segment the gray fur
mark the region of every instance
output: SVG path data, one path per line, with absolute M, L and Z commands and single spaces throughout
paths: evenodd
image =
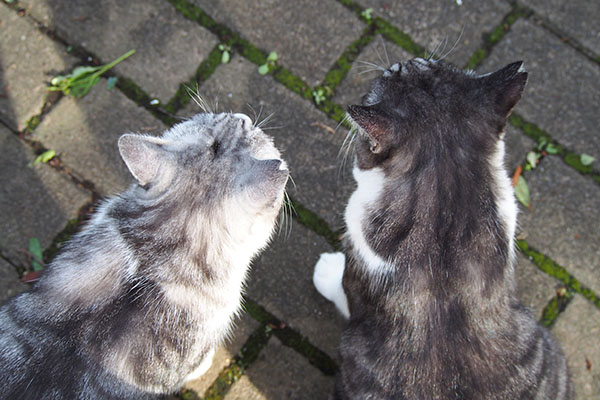
M 515 291 L 513 238 L 516 219 L 516 206 L 503 162 L 502 132 L 508 115 L 521 96 L 527 77 L 520 63 L 514 63 L 490 75 L 480 76 L 458 70 L 444 63 L 417 59 L 397 65 L 376 80 L 360 106 L 350 106 L 348 114 L 356 126 L 355 176 L 359 183 L 346 212 L 348 231 L 345 242 L 347 260 L 343 279 L 350 315 L 340 343 L 341 371 L 336 383 L 333 399 L 571 399 L 573 395 L 565 358 L 558 344 L 519 301 Z M 366 189 L 374 177 L 381 177 L 382 187 Z M 379 193 L 376 198 L 368 199 L 370 193 Z
M 243 283 L 251 260 L 268 242 L 282 203 L 288 171 L 272 141 L 244 115 L 204 113 L 175 126 L 159 137 L 127 134 L 119 139 L 120 152 L 132 175 L 139 181 L 123 193 L 104 202 L 84 230 L 76 235 L 48 267 L 40 281 L 29 291 L 13 299 L 0 309 L 0 399 L 62 399 L 155 398 L 178 389 L 209 353 L 225 339 L 240 304 Z

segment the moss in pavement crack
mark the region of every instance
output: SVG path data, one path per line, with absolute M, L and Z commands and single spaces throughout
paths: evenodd
M 290 202 L 293 209 L 293 217 L 295 217 L 297 221 L 319 235 L 325 238 L 327 241 L 334 249 L 339 250 L 342 248 L 339 234 L 333 231 L 329 226 L 326 221 L 294 199 L 290 197 Z
M 520 130 L 527 136 L 540 143 L 552 144 L 556 154 L 558 156 L 568 165 L 584 175 L 589 175 L 598 183 L 600 183 L 600 172 L 594 169 L 593 165 L 585 165 L 581 163 L 581 155 L 574 153 L 559 143 L 551 137 L 551 135 L 533 123 L 527 121 L 520 115 L 514 113 L 510 116 L 509 121 L 512 125 Z
M 540 320 L 540 324 L 546 327 L 551 327 L 556 321 L 559 315 L 563 312 L 573 299 L 575 292 L 571 289 L 564 287 L 557 291 L 557 295 L 551 299 L 544 309 Z
M 593 303 L 596 307 L 600 308 L 600 299 L 593 290 L 584 286 L 563 267 L 550 258 L 533 248 L 524 240 L 520 239 L 515 242 L 520 251 L 526 256 L 540 269 L 547 274 L 563 283 L 566 287 L 568 289 L 580 294 Z
M 504 37 L 511 27 L 519 18 L 530 16 L 532 12 L 528 9 L 518 6 L 514 6 L 512 10 L 504 17 L 500 24 L 493 29 L 490 33 L 484 35 L 484 42 L 482 47 L 476 50 L 470 58 L 465 67 L 468 69 L 474 69 L 481 65 L 481 64 L 490 53 L 494 46 Z
M 204 400 L 214 400 L 223 399 L 233 384 L 239 380 L 247 368 L 255 361 L 262 350 L 267 344 L 272 335 L 272 331 L 267 325 L 260 325 L 249 337 L 230 365 L 224 368 L 214 382 L 207 390 L 204 396 Z
M 310 343 L 308 339 L 296 331 L 288 327 L 281 321 L 258 304 L 249 298 L 245 298 L 245 307 L 247 311 L 255 320 L 269 328 L 274 335 L 279 339 L 282 344 L 293 349 L 306 358 L 313 365 L 326 375 L 331 376 L 337 372 L 338 366 L 327 354 Z

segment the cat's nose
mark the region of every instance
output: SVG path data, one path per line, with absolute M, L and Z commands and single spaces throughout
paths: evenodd
M 233 116 L 239 118 L 243 120 L 248 127 L 252 127 L 253 123 L 251 119 L 246 115 L 242 113 L 234 113 Z

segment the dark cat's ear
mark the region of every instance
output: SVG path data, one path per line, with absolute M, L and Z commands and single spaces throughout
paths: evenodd
M 380 153 L 388 149 L 393 135 L 393 125 L 391 120 L 387 114 L 370 106 L 354 105 L 349 105 L 347 112 L 350 117 L 369 137 L 371 141 L 371 151 L 374 153 Z
M 494 104 L 498 113 L 504 117 L 508 116 L 516 104 L 520 99 L 528 78 L 528 74 L 523 68 L 523 62 L 519 61 L 510 64 L 499 70 L 484 77 L 488 90 L 494 97 Z
M 156 179 L 160 169 L 166 156 L 166 151 L 161 147 L 164 142 L 162 139 L 148 136 L 129 134 L 124 134 L 119 139 L 118 146 L 121 156 L 131 173 L 141 186 L 144 186 Z

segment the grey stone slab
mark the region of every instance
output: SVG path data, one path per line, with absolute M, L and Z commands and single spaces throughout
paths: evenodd
M 546 157 L 532 173 L 526 175 L 531 195 L 531 209 L 521 209 L 519 220 L 522 231 L 521 236 L 531 245 L 563 266 L 583 284 L 593 289 L 596 293 L 600 292 L 600 234 L 598 226 L 600 219 L 600 188 L 591 179 L 580 174 L 566 165 L 558 157 Z
M 117 72 L 132 79 L 150 95 L 166 102 L 174 95 L 180 83 L 188 81 L 194 74 L 196 69 L 218 42 L 215 36 L 199 25 L 176 12 L 175 8 L 167 2 L 158 0 L 132 1 L 107 0 L 100 2 L 93 0 L 84 0 L 73 2 L 58 0 L 25 0 L 22 4 L 29 8 L 32 15 L 57 32 L 71 44 L 80 46 L 100 57 L 103 62 L 107 63 L 134 48 L 137 53 L 114 68 Z
M 238 382 L 234 384 L 229 393 L 225 396 L 225 400 L 312 400 L 327 399 L 333 387 L 333 379 L 322 374 L 305 359 L 293 350 L 282 345 L 276 338 L 272 338 L 265 349 L 260 353 L 258 359 L 245 371 L 245 375 Z
M 563 0 L 523 0 L 522 3 L 530 7 L 538 14 L 550 22 L 568 35 L 596 53 L 600 55 L 600 26 L 597 21 L 600 20 L 600 3 L 596 1 L 578 0 L 565 1 Z
M 505 135 L 504 139 L 505 143 L 505 167 L 509 175 L 511 175 L 517 166 L 526 160 L 527 153 L 533 149 L 535 145 L 535 141 L 524 135 L 521 131 L 509 124 L 507 124 L 505 130 Z
M 510 7 L 507 3 L 498 0 L 481 2 L 465 1 L 459 6 L 456 1 L 440 1 L 436 2 L 415 0 L 396 2 L 385 0 L 362 0 L 361 5 L 374 8 L 374 13 L 388 20 L 400 29 L 412 37 L 414 41 L 433 52 L 437 47 L 436 58 L 446 55 L 445 59 L 454 63 L 459 66 L 463 66 L 474 52 L 483 45 L 483 34 L 491 31 L 500 24 L 504 16 L 510 11 Z
M 257 113 L 261 112 L 261 120 L 273 113 L 272 119 L 267 123 L 265 132 L 273 136 L 275 143 L 290 166 L 290 171 L 295 183 L 288 184 L 288 193 L 295 199 L 327 221 L 334 230 L 343 227 L 343 214 L 346 202 L 354 186 L 351 173 L 343 173 L 338 155 L 346 133 L 341 127 L 335 134 L 330 132 L 337 124 L 315 108 L 313 104 L 290 91 L 271 77 L 258 75 L 256 66 L 239 56 L 234 56 L 228 64 L 220 66 L 199 89 L 201 94 L 209 104 L 219 103 L 218 111 L 246 112 L 254 121 L 254 113 L 247 105 L 249 104 Z M 182 113 L 183 117 L 201 111 L 197 105 L 191 104 Z M 329 130 L 322 128 L 328 126 Z
M 1 6 L 0 11 L 0 28 L 3 32 L 0 36 L 0 119 L 12 129 L 20 131 L 25 128 L 27 120 L 41 112 L 46 92 L 46 87 L 54 75 L 70 68 L 76 60 L 67 54 L 66 49 L 61 45 L 54 42 L 41 33 L 26 17 L 21 17 L 7 6 Z
M 222 370 L 230 364 L 232 360 L 242 347 L 250 335 L 259 325 L 255 320 L 251 318 L 248 314 L 244 313 L 236 322 L 229 340 L 216 350 L 211 367 L 203 376 L 198 379 L 186 383 L 185 388 L 194 390 L 198 395 L 203 396 L 206 390 L 211 386 Z
M 377 67 L 389 68 L 392 64 L 408 60 L 414 58 L 414 56 L 392 43 L 385 41 L 381 36 L 377 36 L 361 53 L 353 64 L 350 70 L 342 82 L 337 89 L 333 101 L 345 107 L 351 104 L 360 104 L 361 98 L 369 91 L 371 81 L 383 74 Z
M 0 252 L 17 265 L 25 265 L 26 258 L 25 251 L 28 247 L 29 239 L 35 237 L 39 239 L 43 248 L 49 246 L 56 234 L 64 228 L 68 220 L 77 217 L 78 210 L 91 199 L 91 195 L 76 186 L 64 175 L 44 164 L 30 165 L 36 156 L 2 125 L 0 125 L 0 183 L 0 232 Z
M 86 96 L 80 99 L 65 97 L 49 112 L 32 136 L 46 147 L 57 151 L 64 163 L 85 179 L 91 181 L 102 195 L 114 194 L 123 190 L 133 181 L 118 153 L 117 142 L 120 135 L 127 132 L 160 132 L 165 126 L 144 109 L 136 105 L 117 90 L 107 90 L 105 80 L 101 80 Z
M 576 393 L 575 400 L 596 400 L 600 398 L 600 310 L 578 294 L 553 326 L 552 332 L 562 345 L 564 351 L 567 358 Z
M 297 223 L 293 223 L 290 235 L 281 234 L 277 236 L 267 250 L 254 262 L 248 285 L 248 296 L 262 305 L 291 327 L 307 337 L 310 342 L 333 357 L 337 357 L 337 348 L 344 320 L 336 310 L 334 305 L 322 297 L 315 289 L 312 280 L 314 265 L 322 252 L 332 252 L 331 248 L 324 239 Z
M 522 303 L 530 309 L 537 320 L 541 318 L 544 308 L 556 294 L 556 290 L 560 286 L 559 282 L 543 272 L 538 268 L 523 255 L 519 253 L 515 266 L 515 274 L 516 278 L 518 295 Z
M 207 0 L 194 0 L 195 3 L 217 21 L 225 24 L 258 47 L 266 51 L 276 51 L 278 55 L 278 64 L 285 66 L 312 86 L 318 84 L 335 61 L 351 43 L 359 37 L 364 27 L 355 15 L 336 1 L 312 1 L 274 0 L 255 2 L 240 0 L 217 1 Z
M 548 32 L 526 20 L 518 20 L 512 27 L 510 32 L 501 40 L 483 64 L 480 70 L 486 72 L 495 70 L 513 61 L 524 60 L 524 65 L 529 73 L 529 79 L 522 98 L 515 110 L 529 121 L 533 122 L 551 134 L 553 138 L 578 153 L 587 153 L 600 160 L 600 136 L 597 131 L 600 124 L 600 114 L 597 109 L 600 102 L 600 69 L 595 64 Z
M 14 296 L 19 293 L 27 289 L 27 285 L 21 283 L 14 267 L 2 259 L 0 257 L 0 305 Z

